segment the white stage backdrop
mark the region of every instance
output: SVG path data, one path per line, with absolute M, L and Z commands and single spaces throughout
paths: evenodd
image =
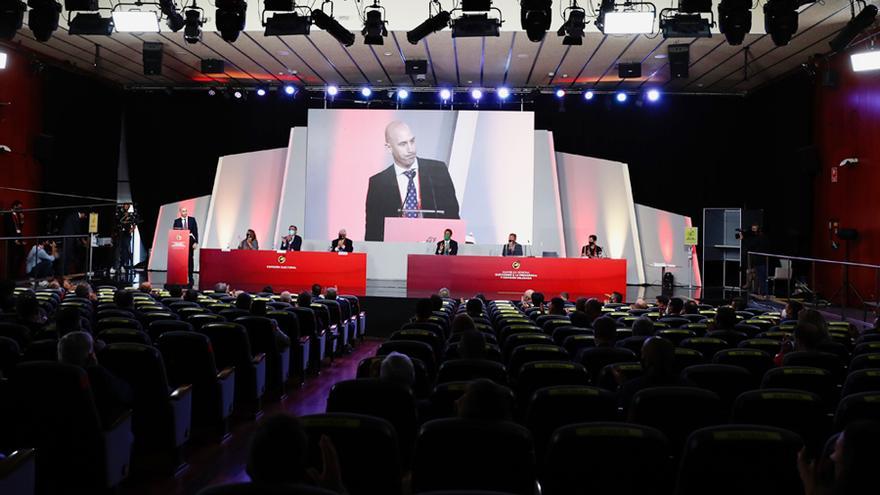
M 695 286 L 701 286 L 701 281 L 698 261 L 692 246 L 684 246 L 684 236 L 685 228 L 692 226 L 691 218 L 673 213 L 642 205 L 636 204 L 635 208 L 646 276 L 646 282 L 652 285 L 660 285 L 662 269 L 651 265 L 658 263 L 662 263 L 675 265 L 679 268 L 668 268 L 674 275 L 676 285 L 688 286 L 690 282 Z M 691 268 L 688 258 L 689 251 L 693 253 L 693 272 L 689 272 Z
M 254 230 L 261 249 L 271 249 L 274 238 L 278 209 L 286 166 L 287 148 L 281 148 L 270 150 L 240 154 L 221 157 L 217 168 L 211 202 L 202 247 L 215 248 L 230 248 L 235 249 L 244 238 L 248 229 Z
M 533 212 L 533 235 L 530 241 L 532 254 L 536 256 L 542 256 L 545 252 L 549 253 L 554 252 L 562 258 L 566 255 L 564 230 L 561 209 L 560 191 L 552 132 L 538 129 L 535 133 L 535 160 Z
M 517 232 L 522 239 L 531 237 L 534 161 L 533 114 L 528 112 L 385 110 L 309 110 L 308 152 L 305 191 L 305 230 L 312 235 L 333 238 L 340 228 L 345 228 L 353 240 L 383 240 L 381 229 L 367 228 L 367 223 L 382 225 L 387 212 L 400 207 L 392 155 L 386 145 L 386 127 L 394 121 L 408 124 L 407 137 L 415 137 L 414 149 L 406 153 L 418 156 L 421 208 L 451 210 L 456 202 L 462 219 L 478 243 L 499 244 L 505 241 L 509 232 Z M 368 189 L 372 177 L 375 202 L 367 205 Z M 455 232 L 455 237 L 461 242 L 467 233 Z
M 195 218 L 200 229 L 200 240 L 202 240 L 207 219 L 211 196 L 207 195 L 163 205 L 160 207 L 148 263 L 148 270 L 163 271 L 167 269 L 167 251 L 168 231 L 172 226 L 174 221 L 179 215 L 179 210 L 182 206 L 187 208 L 189 216 Z M 198 271 L 199 265 L 198 255 L 194 260 L 194 270 Z
M 627 283 L 640 285 L 645 279 L 637 226 L 627 165 L 623 163 L 558 152 L 556 158 L 560 190 L 563 223 L 565 227 L 565 243 L 568 257 L 578 257 L 582 245 L 587 243 L 589 235 L 596 234 L 606 257 L 627 259 Z
M 273 238 L 275 248 L 280 247 L 281 237 L 286 234 L 288 225 L 297 225 L 298 235 L 308 238 L 311 233 L 305 230 L 305 193 L 304 186 L 306 179 L 306 155 L 308 131 L 304 126 L 291 129 L 287 152 L 284 176 L 278 209 L 277 220 Z

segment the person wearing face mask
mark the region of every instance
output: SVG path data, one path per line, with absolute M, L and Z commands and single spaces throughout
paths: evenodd
M 458 245 L 456 241 L 451 238 L 453 233 L 451 229 L 445 229 L 443 240 L 439 241 L 436 248 L 435 253 L 437 255 L 457 255 Z
M 239 243 L 238 249 L 243 250 L 259 250 L 259 245 L 254 230 L 248 229 L 246 233 L 246 237 Z
M 301 236 L 297 235 L 297 226 L 293 225 L 289 225 L 288 235 L 282 237 L 282 242 L 279 250 L 286 251 L 301 251 L 302 240 Z
M 517 243 L 517 235 L 514 233 L 510 233 L 508 243 L 503 246 L 502 251 L 502 256 L 523 256 L 523 250 L 522 245 Z
M 353 252 L 353 245 L 351 240 L 347 238 L 347 233 L 345 229 L 340 229 L 338 234 L 338 238 L 331 241 L 330 252 Z

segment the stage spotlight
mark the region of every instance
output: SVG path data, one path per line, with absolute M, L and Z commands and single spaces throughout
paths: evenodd
M 215 96 L 217 93 L 216 89 L 212 88 L 209 88 L 208 92 L 206 93 L 210 96 Z
M 562 89 L 557 89 L 555 93 L 556 97 L 558 98 L 562 98 L 565 96 L 566 92 Z
M 240 90 L 236 90 L 233 92 L 233 96 L 237 99 L 241 99 L 243 95 L 242 91 Z
M 658 101 L 660 97 L 660 93 L 659 90 L 655 89 L 649 89 L 647 93 L 647 98 L 650 102 L 654 102 Z
M 628 97 L 626 93 L 624 92 L 618 92 L 615 97 L 618 102 L 622 103 L 626 101 Z
M 492 0 L 462 0 L 460 7 L 453 8 L 453 12 L 457 11 L 461 12 L 459 16 L 451 19 L 450 24 L 453 38 L 466 37 L 486 37 L 491 36 L 496 37 L 500 36 L 500 27 L 503 22 L 501 10 L 496 7 L 492 6 Z M 499 17 L 489 17 L 489 11 L 495 11 Z
M 43 42 L 47 42 L 58 28 L 61 9 L 61 4 L 54 0 L 29 0 L 28 4 L 31 8 L 28 15 L 28 24 L 36 40 Z
M 880 51 L 869 50 L 867 51 L 852 53 L 850 57 L 852 68 L 854 72 L 859 72 L 874 71 L 880 69 Z
M 482 91 L 479 89 L 473 89 L 471 92 L 471 96 L 473 100 L 479 101 L 482 97 Z
M 510 95 L 510 92 L 508 88 L 504 87 L 501 87 L 496 90 L 496 93 L 499 99 L 503 100 L 507 99 Z
M 364 37 L 364 43 L 368 45 L 384 45 L 384 38 L 388 35 L 385 18 L 385 9 L 379 5 L 379 0 L 374 0 L 373 4 L 365 8 L 365 15 L 364 26 L 361 32 Z
M 407 99 L 409 95 L 409 91 L 405 89 L 399 89 L 397 92 L 397 99 L 400 100 L 405 100 Z
M 746 34 L 751 31 L 752 17 L 751 7 L 752 5 L 752 0 L 722 0 L 718 6 L 718 10 L 719 18 L 718 22 L 720 31 L 725 37 L 728 43 L 732 46 L 736 46 L 741 45 Z
M 522 29 L 526 31 L 528 39 L 533 42 L 538 42 L 542 41 L 551 24 L 552 13 L 551 8 L 551 0 L 521 0 L 521 23 Z
M 94 13 L 79 13 L 69 22 L 68 29 L 68 33 L 72 35 L 88 35 L 111 36 L 114 27 L 112 18 L 105 18 L 96 12 Z
M 585 91 L 584 94 L 584 99 L 588 101 L 592 100 L 594 96 L 594 95 L 593 91 Z
M 184 28 L 185 22 L 183 15 L 177 10 L 177 7 L 173 0 L 159 0 L 160 9 L 162 14 L 166 17 L 166 24 L 173 32 L 177 32 Z M 118 25 L 116 30 L 119 30 Z
M 267 92 L 266 89 L 262 88 L 258 88 L 256 92 L 258 96 L 265 96 Z
M 867 5 L 862 11 L 850 20 L 847 24 L 830 43 L 832 50 L 836 52 L 844 50 L 853 40 L 860 33 L 873 24 L 878 12 L 878 8 L 874 5 Z
M 202 38 L 202 27 L 205 21 L 202 18 L 202 14 L 203 10 L 199 7 L 192 7 L 185 11 L 185 16 L 184 39 L 187 43 L 194 44 L 200 42 Z
M 423 39 L 431 34 L 442 30 L 448 26 L 450 21 L 450 13 L 443 10 L 438 0 L 433 0 L 429 2 L 429 18 L 410 31 L 406 33 L 407 40 L 412 44 L 416 44 Z M 436 14 L 431 15 L 434 8 L 436 9 Z
M 0 70 L 6 69 L 8 60 L 8 54 L 4 52 L 0 52 Z
M 338 94 L 338 90 L 337 86 L 333 85 L 330 85 L 326 87 L 325 94 L 330 97 L 334 97 Z
M 5 40 L 12 40 L 16 33 L 23 25 L 23 19 L 26 8 L 26 4 L 19 0 L 0 0 L 0 39 Z
M 439 94 L 440 97 L 444 102 L 450 100 L 450 99 L 452 95 L 450 90 L 445 88 L 441 90 Z
M 293 96 L 296 92 L 296 88 L 294 85 L 288 84 L 284 86 L 284 92 L 289 96 Z
M 653 4 L 645 2 L 633 3 L 627 2 L 616 5 L 614 0 L 601 0 L 598 14 L 595 23 L 596 27 L 604 34 L 649 34 L 653 32 L 653 27 L 656 16 L 656 8 Z
M 365 98 L 369 98 L 372 94 L 372 92 L 371 88 L 367 87 L 362 87 L 360 91 L 361 96 Z
M 220 32 L 222 39 L 230 43 L 236 41 L 238 37 L 245 27 L 247 8 L 246 2 L 242 0 L 216 0 L 215 22 L 217 30 Z
M 584 31 L 587 23 L 585 10 L 577 5 L 573 0 L 571 6 L 567 7 L 568 15 L 565 21 L 557 32 L 557 36 L 564 36 L 562 44 L 565 46 L 572 45 L 583 45 Z
M 353 45 L 355 41 L 355 35 L 340 24 L 337 20 L 332 17 L 332 2 L 323 2 L 330 3 L 331 9 L 330 16 L 321 10 L 312 10 L 312 20 L 317 27 L 325 31 L 344 46 L 349 47 Z
M 799 15 L 797 9 L 803 0 L 768 0 L 764 6 L 764 11 L 765 31 L 770 35 L 772 40 L 776 46 L 784 46 L 788 44 L 793 36 L 798 31 L 798 19 Z
M 160 31 L 159 24 L 159 17 L 155 11 L 115 11 L 111 13 L 116 32 L 150 33 L 157 33 Z

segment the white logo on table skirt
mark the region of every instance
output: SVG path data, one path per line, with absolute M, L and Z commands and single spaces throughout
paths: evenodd
M 528 271 L 521 271 L 505 270 L 494 274 L 495 278 L 503 280 L 532 280 L 538 278 L 538 274 L 533 273 Z

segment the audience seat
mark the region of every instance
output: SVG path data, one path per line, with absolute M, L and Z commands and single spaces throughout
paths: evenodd
M 616 375 L 619 375 L 623 383 L 632 379 L 642 376 L 644 372 L 641 363 L 635 362 L 626 362 L 622 363 L 614 363 L 604 366 L 596 379 L 596 385 L 610 391 L 617 391 L 619 384 Z
M 416 401 L 412 393 L 399 385 L 387 382 L 377 378 L 363 378 L 337 382 L 330 390 L 327 400 L 327 413 L 333 413 L 338 412 L 360 414 L 382 418 L 391 423 L 396 431 L 402 462 L 409 460 L 412 450 L 418 422 Z
M 502 362 L 502 354 L 497 345 L 487 343 L 485 347 L 485 359 L 498 362 Z M 445 361 L 452 360 L 461 358 L 458 351 L 459 342 L 448 343 L 442 359 Z
M 880 369 L 864 369 L 851 372 L 847 377 L 842 388 L 841 398 L 855 393 L 870 392 L 880 392 Z
M 556 345 L 564 346 L 565 339 L 572 335 L 593 335 L 593 330 L 569 325 L 555 328 L 552 333 L 552 337 Z
M 100 308 L 96 315 L 96 319 L 100 320 L 106 318 L 111 318 L 115 317 L 131 319 L 135 318 L 135 314 L 131 311 L 119 309 L 106 309 L 100 310 Z
M 761 388 L 784 388 L 801 390 L 814 393 L 821 397 L 827 411 L 833 411 L 838 399 L 838 391 L 836 390 L 834 376 L 828 371 L 823 369 L 810 367 L 785 366 L 768 370 L 761 383 Z
M 637 355 L 641 355 L 641 349 L 644 343 L 648 338 L 647 336 L 631 336 L 626 338 L 618 340 L 615 344 L 615 347 L 619 347 L 627 349 L 631 351 Z
M 159 320 L 150 323 L 148 327 L 148 334 L 152 342 L 157 342 L 164 333 L 172 331 L 188 331 L 192 332 L 194 330 L 192 324 L 183 321 L 175 320 Z
M 198 313 L 186 317 L 185 320 L 192 325 L 195 330 L 198 330 L 207 324 L 216 323 L 220 323 L 228 321 L 224 316 L 211 313 Z
M 567 316 L 563 317 L 558 317 L 546 320 L 541 325 L 543 332 L 548 335 L 552 335 L 555 329 L 560 327 L 571 326 L 571 322 Z
M 419 341 L 428 344 L 432 349 L 436 362 L 439 362 L 442 356 L 442 347 L 443 343 L 441 338 L 435 333 L 429 330 L 417 329 L 406 329 L 393 332 L 389 338 L 390 341 L 400 340 Z
M 96 338 L 108 344 L 119 343 L 133 343 L 147 345 L 151 345 L 152 342 L 150 338 L 145 332 L 128 328 L 111 328 L 101 331 Z
M 22 358 L 19 345 L 16 340 L 8 337 L 0 337 L 0 377 L 8 377 L 13 368 L 15 367 Z
M 813 455 L 821 448 L 830 431 L 830 421 L 820 397 L 814 393 L 791 389 L 763 389 L 744 392 L 738 397 L 734 406 L 731 420 L 735 423 L 764 425 L 787 429 L 801 436 L 810 450 L 809 454 Z
M 414 329 L 430 331 L 439 337 L 442 341 L 446 338 L 443 330 L 443 327 L 439 324 L 431 322 L 409 322 L 401 325 L 401 330 L 409 330 Z
M 304 383 L 305 379 L 305 373 L 308 366 L 311 344 L 311 338 L 301 333 L 298 317 L 291 311 L 283 310 L 285 311 L 271 311 L 267 312 L 266 317 L 275 320 L 279 328 L 290 340 L 291 344 L 290 357 L 288 365 L 291 375 L 295 374 L 300 377 L 300 384 Z
M 770 339 L 753 338 L 741 341 L 738 347 L 743 348 L 754 349 L 763 351 L 773 356 L 780 351 L 780 342 L 776 340 Z
M 736 344 L 728 344 L 724 339 L 709 337 L 694 337 L 683 339 L 679 344 L 680 347 L 693 349 L 699 351 L 706 359 L 710 359 L 719 351 L 731 347 L 736 347 Z
M 759 425 L 727 425 L 710 427 L 698 430 L 689 437 L 680 465 L 676 493 L 680 495 L 743 495 L 802 495 L 802 488 L 797 468 L 797 458 L 802 442 L 799 436 L 787 430 Z
M 310 346 L 309 367 L 316 372 L 320 369 L 320 365 L 321 361 L 325 355 L 326 347 L 326 335 L 323 329 L 319 328 L 314 312 L 311 308 L 295 307 L 290 310 L 297 318 L 299 322 L 301 335 L 310 337 Z
M 638 362 L 639 360 L 635 353 L 627 349 L 610 347 L 593 347 L 582 349 L 580 352 L 577 360 L 584 365 L 592 380 L 596 383 L 601 370 L 607 365 L 611 364 L 627 362 Z
M 637 495 L 653 493 L 667 493 L 671 483 L 669 479 L 668 443 L 664 435 L 656 429 L 640 425 L 606 422 L 573 424 L 559 428 L 552 436 L 545 461 L 542 468 L 541 483 L 544 495 L 596 494 Z
M 719 395 L 713 392 L 692 387 L 664 386 L 647 388 L 636 392 L 627 408 L 628 414 L 628 422 L 649 426 L 657 429 L 665 435 L 669 441 L 670 455 L 677 458 L 689 434 L 700 428 L 726 423 L 729 409 L 724 409 Z
M 657 319 L 657 321 L 662 323 L 666 323 L 670 329 L 676 329 L 681 328 L 685 325 L 692 323 L 690 319 L 680 316 L 668 316 Z
M 131 386 L 133 394 L 133 408 L 132 429 L 135 437 L 134 450 L 139 453 L 154 452 L 171 455 L 168 459 L 175 469 L 180 461 L 179 448 L 187 441 L 190 435 L 192 410 L 192 386 L 183 385 L 173 390 L 169 388 L 162 356 L 156 348 L 138 343 L 114 343 L 106 346 L 98 355 L 99 362 L 120 379 L 124 380 Z
M 7 322 L 0 322 L 0 337 L 5 337 L 14 340 L 18 344 L 19 348 L 26 348 L 31 342 L 30 330 L 26 326 L 15 323 Z
M 880 392 L 863 392 L 849 395 L 841 399 L 834 416 L 834 424 L 833 428 L 835 432 L 843 431 L 851 422 L 861 420 L 868 420 L 877 421 L 880 416 Z
M 698 387 L 715 392 L 721 398 L 721 406 L 724 411 L 730 411 L 737 397 L 742 393 L 755 387 L 757 383 L 748 370 L 742 367 L 722 364 L 706 364 L 690 366 L 684 369 L 680 376 Z
M 253 355 L 246 330 L 242 325 L 235 323 L 211 323 L 202 327 L 199 331 L 209 337 L 213 348 L 217 367 L 221 369 L 231 367 L 235 369 L 235 401 L 236 407 L 247 414 L 255 413 L 261 409 L 260 401 L 266 390 L 266 367 L 265 354 Z
M 859 355 L 853 357 L 849 364 L 849 370 L 850 372 L 863 369 L 870 369 L 875 368 L 880 369 L 880 352 L 876 353 L 868 353 Z
M 25 348 L 22 354 L 21 362 L 44 361 L 57 361 L 58 359 L 57 349 L 58 341 L 57 339 L 43 339 L 32 342 L 27 348 Z
M 585 386 L 590 384 L 590 377 L 582 364 L 565 361 L 548 361 L 543 360 L 524 363 L 520 369 L 516 382 L 515 390 L 520 413 L 524 413 L 526 408 L 534 393 L 539 389 L 546 387 L 558 385 L 580 385 Z
M 855 346 L 852 353 L 853 356 L 856 356 L 869 353 L 880 353 L 880 342 L 875 341 L 873 342 L 864 342 Z
M 421 427 L 417 440 L 413 462 L 412 477 L 413 493 L 421 493 L 426 491 L 463 489 L 476 490 L 497 490 L 520 495 L 533 495 L 536 489 L 535 462 L 534 450 L 531 435 L 525 427 L 509 422 L 496 422 L 452 418 L 429 421 Z
M 483 336 L 487 343 L 497 346 L 498 342 L 494 334 L 494 331 L 490 329 L 486 330 L 480 330 L 478 327 L 477 329 Z M 447 344 L 456 343 L 461 341 L 461 337 L 465 334 L 460 332 L 461 333 L 454 333 L 446 340 Z
M 509 336 L 504 342 L 502 349 L 502 358 L 505 363 L 509 362 L 512 353 L 515 348 L 524 345 L 538 344 L 539 345 L 554 345 L 554 342 L 551 336 L 541 333 L 518 333 Z
M 839 384 L 843 382 L 846 376 L 846 369 L 843 361 L 837 355 L 827 352 L 811 351 L 787 352 L 783 358 L 783 366 L 806 366 L 828 370 L 834 378 L 835 382 Z
M 481 378 L 487 378 L 501 385 L 507 385 L 507 370 L 502 363 L 489 360 L 481 359 L 456 359 L 443 362 L 439 368 L 437 376 L 437 384 L 455 381 L 470 381 Z
M 511 383 L 515 383 L 523 366 L 527 363 L 538 361 L 567 361 L 571 358 L 564 348 L 550 344 L 526 344 L 515 347 L 506 363 Z
M 430 345 L 420 341 L 408 340 L 397 340 L 395 341 L 387 341 L 380 345 L 376 352 L 376 356 L 384 356 L 394 352 L 402 353 L 412 358 L 419 359 L 425 364 L 429 375 L 433 379 L 436 373 L 436 362 L 434 352 Z
M 103 430 L 93 398 L 87 374 L 82 368 L 60 363 L 35 362 L 18 364 L 9 380 L 12 421 L 6 426 L 16 448 L 33 447 L 39 453 L 36 462 L 38 493 L 68 493 L 71 486 L 81 493 L 99 493 L 116 486 L 128 476 L 132 442 L 130 411 L 124 413 L 107 430 Z
M 705 338 L 712 339 L 719 339 L 725 342 L 727 347 L 737 347 L 740 342 L 749 338 L 747 334 L 739 331 L 731 330 L 716 330 L 708 333 Z
M 430 394 L 433 383 L 428 375 L 427 368 L 421 360 L 411 358 L 413 364 L 415 375 L 415 383 L 413 386 L 413 393 L 417 399 L 424 399 Z M 386 356 L 373 356 L 364 359 L 359 362 L 356 373 L 356 378 L 380 378 L 380 373 L 381 364 Z
M 705 364 L 705 359 L 702 353 L 694 349 L 679 347 L 674 348 L 674 369 L 679 373 L 689 366 L 701 364 Z
M 717 364 L 732 365 L 741 367 L 749 371 L 753 379 L 751 384 L 753 388 L 757 388 L 766 371 L 774 367 L 773 357 L 769 354 L 763 351 L 755 349 L 735 348 L 733 349 L 727 349 L 717 352 L 713 358 L 713 363 Z
M 145 312 L 140 315 L 140 320 L 143 326 L 147 328 L 151 326 L 153 322 L 160 321 L 174 321 L 179 320 L 179 316 L 175 313 L 166 311 L 157 311 L 153 312 Z
M 142 326 L 140 322 L 133 318 L 112 317 L 108 318 L 104 318 L 97 321 L 94 332 L 99 333 L 104 330 L 112 328 L 128 328 L 138 330 L 142 330 Z
M 597 421 L 614 421 L 618 419 L 617 401 L 614 394 L 606 390 L 591 386 L 575 385 L 555 385 L 536 390 L 528 403 L 522 423 L 533 434 L 535 448 L 539 465 L 543 463 L 550 439 L 554 431 L 563 426 L 578 423 Z
M 399 495 L 401 491 L 401 460 L 398 446 L 399 442 L 393 425 L 385 419 L 364 415 L 337 412 L 333 413 L 311 415 L 300 418 L 309 439 L 309 466 L 321 466 L 320 438 L 324 435 L 330 438 L 337 452 L 343 484 L 351 495 L 367 495 L 380 494 Z

